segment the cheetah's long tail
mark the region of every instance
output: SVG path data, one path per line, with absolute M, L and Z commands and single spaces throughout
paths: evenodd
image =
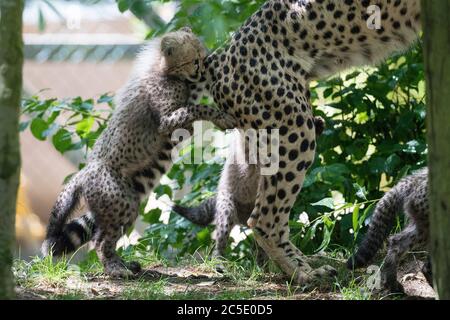
M 59 195 L 55 204 L 51 212 L 46 238 L 42 245 L 41 250 L 44 257 L 51 254 L 56 256 L 73 251 L 86 242 L 87 229 L 94 229 L 93 219 L 91 215 L 87 214 L 67 224 L 67 221 L 75 210 L 80 201 L 82 191 L 81 182 L 83 176 L 82 171 L 74 176 Z
M 397 197 L 397 193 L 398 184 L 397 186 L 383 196 L 383 197 L 378 203 L 373 214 L 372 219 L 370 223 L 368 232 L 359 247 L 357 251 L 347 262 L 347 266 L 350 270 L 364 267 L 370 264 L 377 253 L 389 235 L 395 220 L 395 218 L 401 208 L 402 204 L 401 197 Z
M 212 197 L 202 202 L 198 207 L 185 207 L 177 205 L 173 206 L 172 210 L 197 225 L 202 226 L 207 226 L 213 222 L 215 217 L 216 209 L 215 210 L 216 204 L 216 197 Z

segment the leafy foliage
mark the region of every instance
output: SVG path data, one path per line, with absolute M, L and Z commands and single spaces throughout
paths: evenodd
M 320 105 L 315 112 L 327 119 L 327 129 L 318 142 L 318 158 L 309 173 L 306 182 L 293 211 L 294 219 L 299 212 L 307 211 L 312 219 L 321 214 L 322 236 L 317 239 L 307 239 L 298 243 L 306 251 L 311 252 L 329 243 L 350 248 L 373 209 L 375 201 L 382 196 L 383 191 L 414 170 L 426 165 L 425 114 L 424 93 L 425 89 L 421 50 L 419 45 L 409 53 L 392 58 L 378 68 L 358 70 L 326 81 L 321 81 L 314 87 L 313 104 Z M 324 205 L 323 197 L 329 197 L 331 203 L 341 202 L 340 210 L 335 210 L 333 205 Z
M 426 165 L 424 78 L 420 45 L 410 52 L 393 58 L 377 68 L 358 69 L 335 77 L 312 84 L 312 102 L 317 107 L 315 113 L 324 117 L 327 123 L 327 129 L 318 141 L 318 156 L 308 174 L 303 188 L 292 211 L 290 224 L 293 241 L 307 254 L 330 248 L 350 250 L 361 235 L 377 201 L 385 190 L 411 171 Z M 79 98 L 61 102 L 55 100 L 41 101 L 36 96 L 24 101 L 23 109 L 25 114 L 31 116 L 31 120 L 22 124 L 22 130 L 29 126 L 36 139 L 44 140 L 51 137 L 54 147 L 61 152 L 80 149 L 88 150 L 105 127 L 111 108 L 99 113 L 92 99 L 86 100 Z M 227 40 L 231 32 L 239 27 L 264 1 L 187 0 L 179 3 L 175 16 L 169 23 L 150 28 L 149 38 L 189 24 L 197 34 L 201 35 L 211 49 L 215 49 Z M 161 223 L 161 210 L 155 209 L 148 212 L 142 209 L 142 218 L 151 225 L 140 245 L 156 249 L 162 255 L 179 257 L 210 246 L 212 227 L 200 228 L 175 215 L 171 215 L 168 225 Z M 189 184 L 193 190 L 182 200 L 190 205 L 195 205 L 215 192 L 222 165 L 215 164 L 187 165 L 176 162 L 167 176 L 176 182 L 175 190 Z M 116 0 L 121 11 L 131 10 L 134 14 L 144 19 L 148 7 L 136 0 Z M 229 254 L 236 259 L 243 258 L 252 246 L 251 238 L 247 238 L 230 250 Z M 174 194 L 171 186 L 161 185 L 155 191 L 159 196 Z M 95 102 L 112 106 L 111 97 L 106 95 Z M 188 154 L 192 150 L 190 145 L 184 152 Z M 149 1 L 148 4 L 168 1 Z
M 158 28 L 151 28 L 149 32 L 149 37 L 157 36 L 169 31 L 175 30 L 187 25 L 191 27 L 196 34 L 201 35 L 206 45 L 211 49 L 218 48 L 246 19 L 262 5 L 266 1 L 260 0 L 195 0 L 184 0 L 178 2 L 178 6 L 177 11 L 173 19 L 167 24 Z M 144 20 L 152 6 L 145 6 L 144 3 L 150 3 L 150 4 L 171 2 L 167 0 L 152 1 L 134 0 L 116 0 L 121 11 L 129 10 L 138 17 Z
M 42 141 L 51 137 L 55 149 L 62 153 L 69 151 L 84 149 L 86 151 L 93 147 L 96 140 L 106 126 L 106 122 L 110 117 L 113 105 L 111 96 L 105 94 L 95 101 L 91 99 L 84 100 L 80 97 L 63 101 L 59 101 L 52 99 L 41 101 L 38 96 L 33 96 L 23 101 L 22 106 L 22 113 L 26 115 L 30 116 L 30 120 L 21 123 L 19 128 L 23 131 L 29 126 L 34 137 Z M 95 103 L 99 104 L 106 105 L 106 109 L 94 108 Z

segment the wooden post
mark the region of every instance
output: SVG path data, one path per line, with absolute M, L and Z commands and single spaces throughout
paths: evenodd
M 424 31 L 424 50 L 427 86 L 427 115 L 430 179 L 430 204 L 431 208 L 430 219 L 431 251 L 432 255 L 434 283 L 440 299 L 450 299 L 450 23 L 449 19 L 450 13 L 450 0 L 422 0 L 422 11 Z
M 12 298 L 14 293 L 14 282 L 11 269 L 13 261 L 13 250 L 15 242 L 15 220 L 17 191 L 19 182 L 20 170 L 19 131 L 18 127 L 19 121 L 22 84 L 23 48 L 22 37 L 22 22 L 23 0 L 0 0 L 0 299 Z

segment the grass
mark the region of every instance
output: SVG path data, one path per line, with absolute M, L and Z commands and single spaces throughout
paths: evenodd
M 165 299 L 167 296 L 164 289 L 167 284 L 166 280 L 161 279 L 161 280 L 154 282 L 139 281 L 135 286 L 125 289 L 123 293 L 123 298 L 127 300 L 156 300 Z
M 366 272 L 356 273 L 348 272 L 343 263 L 348 253 L 340 249 L 326 254 L 314 267 L 325 264 L 332 265 L 337 271 L 337 275 L 332 281 L 327 277 L 307 288 L 295 285 L 292 281 L 287 280 L 279 269 L 271 263 L 262 268 L 252 260 L 224 261 L 197 253 L 176 261 L 167 261 L 154 252 L 137 247 L 133 249 L 122 250 L 120 253 L 125 260 L 139 261 L 147 271 L 135 279 L 123 280 L 115 280 L 105 277 L 102 272 L 102 267 L 94 252 L 90 252 L 83 261 L 76 264 L 72 262 L 72 257 L 65 257 L 58 259 L 47 257 L 42 259 L 37 257 L 28 262 L 21 260 L 15 260 L 14 269 L 19 295 L 25 298 L 61 299 L 66 300 L 93 299 L 158 300 L 164 299 L 179 300 L 208 299 L 214 300 L 277 299 L 333 299 L 356 300 L 391 299 L 399 297 L 391 296 L 381 296 L 374 294 L 371 284 L 374 279 L 373 274 Z M 221 266 L 224 270 L 223 274 L 217 271 L 217 266 Z
M 62 285 L 64 281 L 75 271 L 76 267 L 70 268 L 68 260 L 64 257 L 53 262 L 53 257 L 49 256 L 42 259 L 38 257 L 33 258 L 29 263 L 22 260 L 16 260 L 14 266 L 14 271 L 16 279 L 19 285 L 26 286 L 33 286 L 42 283 L 52 286 L 57 286 Z
M 253 298 L 254 294 L 250 291 L 242 290 L 229 290 L 219 293 L 211 292 L 204 290 L 195 289 L 176 292 L 172 292 L 168 289 L 170 286 L 169 281 L 162 279 L 155 282 L 140 281 L 138 284 L 131 288 L 127 288 L 123 293 L 123 298 L 130 300 L 164 300 L 168 299 L 173 300 L 240 300 Z

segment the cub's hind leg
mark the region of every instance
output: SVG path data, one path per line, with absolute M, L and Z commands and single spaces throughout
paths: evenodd
M 230 233 L 235 224 L 236 209 L 236 205 L 234 201 L 232 193 L 220 189 L 217 195 L 215 207 L 216 212 L 215 217 L 215 247 L 213 253 L 213 257 L 221 260 L 223 259 L 230 235 Z M 216 264 L 216 270 L 221 273 L 225 271 L 225 267 L 222 263 Z
M 381 283 L 384 288 L 392 292 L 403 292 L 403 289 L 397 278 L 398 265 L 401 257 L 415 246 L 421 243 L 422 241 L 415 224 L 411 223 L 401 232 L 390 237 L 388 241 L 388 251 L 383 265 L 381 271 Z
M 388 240 L 388 251 L 381 272 L 381 281 L 384 288 L 393 292 L 403 292 L 403 289 L 397 280 L 398 265 L 401 257 L 406 253 L 416 247 L 422 246 L 428 242 L 429 233 L 428 230 L 428 219 L 418 213 L 422 212 L 422 206 L 418 203 L 411 201 L 405 204 L 404 209 L 411 220 L 404 230 L 397 234 L 391 236 Z M 430 275 L 425 271 L 425 276 Z
M 116 224 L 102 224 L 102 230 L 97 233 L 94 241 L 97 254 L 104 267 L 104 272 L 111 277 L 116 278 L 127 278 L 141 271 L 141 267 L 139 263 L 134 261 L 129 263 L 124 262 L 119 256 L 116 251 L 116 246 L 117 242 L 123 234 L 122 230 L 118 230 Z
M 139 194 L 134 190 L 130 181 L 124 179 L 116 172 L 105 167 L 100 167 L 95 176 L 89 178 L 89 187 L 85 197 L 88 205 L 95 218 L 95 222 L 97 229 L 94 242 L 98 256 L 105 269 L 105 273 L 113 277 L 127 277 L 140 270 L 138 263 L 134 263 L 127 265 L 119 256 L 116 251 L 116 244 L 127 228 L 131 226 L 137 217 L 140 203 Z
M 230 233 L 235 224 L 236 210 L 236 206 L 233 197 L 232 193 L 229 192 L 219 191 L 217 195 L 216 206 L 216 214 L 215 221 L 216 227 L 215 231 L 216 241 L 214 252 L 214 257 L 223 257 L 226 249 Z

